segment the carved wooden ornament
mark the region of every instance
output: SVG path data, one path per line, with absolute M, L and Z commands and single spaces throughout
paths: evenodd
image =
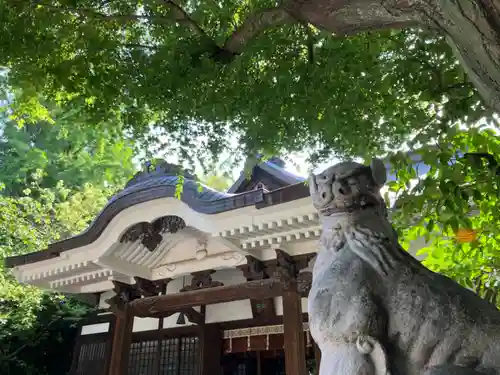
M 289 288 L 296 280 L 299 271 L 297 266 L 294 260 L 291 255 L 284 251 L 276 248 L 276 267 L 274 271 L 273 277 L 279 280 L 283 283 L 285 289 Z
M 169 216 L 165 216 L 158 219 L 151 223 L 144 222 L 138 223 L 129 228 L 122 236 L 119 241 L 122 243 L 140 241 L 142 245 L 146 247 L 150 252 L 154 251 L 163 240 L 163 235 L 167 233 L 175 233 L 185 228 L 186 225 L 183 219 L 177 216 L 171 215 Z
M 133 286 L 114 280 L 112 282 L 114 287 L 113 288 L 115 295 L 104 302 L 110 304 L 110 311 L 117 315 L 122 315 L 125 309 L 125 306 L 131 301 L 136 298 L 136 294 Z
M 179 292 L 183 292 L 203 289 L 217 287 L 225 285 L 220 282 L 212 280 L 211 276 L 216 270 L 206 270 L 203 271 L 192 273 L 192 277 L 191 284 L 184 287 Z

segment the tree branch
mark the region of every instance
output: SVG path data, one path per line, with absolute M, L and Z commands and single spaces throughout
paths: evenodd
M 270 28 L 280 26 L 285 24 L 297 22 L 288 11 L 284 7 L 270 8 L 262 10 L 251 15 L 227 39 L 222 47 L 217 46 L 215 42 L 191 16 L 180 6 L 172 0 L 156 0 L 156 2 L 166 7 L 172 11 L 172 17 L 156 15 L 116 14 L 107 14 L 84 8 L 61 6 L 49 4 L 37 1 L 32 3 L 33 5 L 61 11 L 72 12 L 76 14 L 90 18 L 106 21 L 114 21 L 123 23 L 134 22 L 145 20 L 156 23 L 163 24 L 171 24 L 177 22 L 186 26 L 196 35 L 208 42 L 213 47 L 212 56 L 215 60 L 226 63 L 231 61 L 237 55 L 241 53 L 249 42 L 260 33 Z
M 164 4 L 173 11 L 174 16 L 176 21 L 185 25 L 189 28 L 196 34 L 199 36 L 209 40 L 213 40 L 206 33 L 191 17 L 185 10 L 172 0 L 161 0 L 163 4 Z
M 262 32 L 270 28 L 296 22 L 296 21 L 288 11 L 283 7 L 279 7 L 277 8 L 268 8 L 250 15 L 243 23 L 240 27 L 236 29 L 234 33 L 230 36 L 228 38 L 224 44 L 223 49 L 234 54 L 240 54 L 244 49 L 248 42 Z

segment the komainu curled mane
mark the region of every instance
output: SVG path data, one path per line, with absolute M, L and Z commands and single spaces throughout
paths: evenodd
M 386 179 L 386 168 L 381 161 L 375 159 L 369 167 L 353 162 L 340 163 L 311 178 L 310 186 L 313 203 L 320 213 L 323 229 L 318 255 L 314 263 L 312 284 L 309 296 L 309 322 L 312 335 L 322 351 L 320 375 L 500 375 L 500 311 L 475 294 L 446 277 L 432 272 L 401 248 L 396 235 L 387 217 L 387 209 L 379 191 Z

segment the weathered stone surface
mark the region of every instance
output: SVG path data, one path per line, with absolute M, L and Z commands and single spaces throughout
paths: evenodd
M 375 160 L 370 167 L 351 162 L 340 163 L 311 178 L 310 184 L 312 199 L 322 218 L 323 231 L 320 243 L 320 250 L 314 263 L 312 284 L 308 302 L 311 335 L 322 350 L 321 375 L 463 375 L 500 374 L 500 310 L 447 277 L 431 272 L 402 248 L 388 219 L 385 204 L 379 190 L 386 180 L 384 164 Z

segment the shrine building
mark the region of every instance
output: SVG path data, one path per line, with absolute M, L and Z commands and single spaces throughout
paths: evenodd
M 99 311 L 81 325 L 74 352 L 70 375 L 301 375 L 318 373 L 320 354 L 308 331 L 307 296 L 311 278 L 309 263 L 315 254 L 320 233 L 320 222 L 303 178 L 287 172 L 281 159 L 272 159 L 254 167 L 250 177 L 243 174 L 227 192 L 218 192 L 198 184 L 192 176 L 167 163 L 139 173 L 118 194 L 114 195 L 85 232 L 51 245 L 43 251 L 8 258 L 6 262 L 19 282 L 67 294 L 77 294 L 99 306 Z M 183 177 L 183 192 L 178 198 L 179 172 Z M 421 243 L 409 252 L 415 255 Z

